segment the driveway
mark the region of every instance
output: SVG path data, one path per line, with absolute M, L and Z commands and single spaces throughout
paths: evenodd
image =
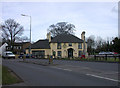
M 3 60 L 3 65 L 7 66 L 10 68 L 24 80 L 24 83 L 18 84 L 15 85 L 24 86 L 22 85 L 27 86 L 118 86 L 118 64 L 116 63 L 108 63 L 90 62 L 73 61 L 55 60 L 54 59 L 54 63 L 58 65 L 51 66 L 53 65 L 48 66 L 44 66 L 35 64 L 19 62 L 21 60 L 19 59 L 17 60 Z M 39 59 L 28 59 L 28 61 L 45 62 L 45 61 L 47 62 L 49 60 Z

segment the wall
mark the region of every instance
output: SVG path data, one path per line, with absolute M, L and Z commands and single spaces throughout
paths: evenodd
M 69 43 L 61 43 L 61 49 L 57 49 L 57 43 L 50 43 L 50 47 L 51 47 L 51 55 L 54 50 L 56 52 L 56 56 L 59 56 L 57 54 L 58 51 L 62 51 L 62 56 L 63 58 L 68 57 L 68 49 L 71 48 L 73 49 L 73 55 L 74 57 L 78 57 L 78 51 L 83 51 L 83 43 L 82 43 L 82 49 L 78 49 L 78 43 L 72 43 L 72 46 L 69 46 Z M 66 44 L 64 45 L 64 44 Z M 66 46 L 65 45 L 66 45 Z
M 39 51 L 39 50 L 45 50 L 45 55 L 53 55 L 53 51 L 55 51 L 56 52 L 56 58 L 58 55 L 57 52 L 60 51 L 62 52 L 62 58 L 68 57 L 68 49 L 71 48 L 73 49 L 73 55 L 74 57 L 78 57 L 79 51 L 83 51 L 83 43 L 82 43 L 82 49 L 78 49 L 78 43 L 72 43 L 72 46 L 69 46 L 69 43 L 61 43 L 61 49 L 57 49 L 57 43 L 50 43 L 50 47 L 51 47 L 51 49 L 31 49 L 31 54 L 32 54 L 32 51 L 36 50 L 37 51 L 38 50 Z M 29 49 L 26 49 L 26 54 L 29 54 Z M 87 52 L 87 44 L 85 44 L 85 50 Z M 64 44 L 66 44 L 64 45 Z M 66 45 L 66 46 L 65 45 Z
M 2 55 L 2 53 L 6 51 L 6 46 L 8 46 L 7 42 L 6 44 L 5 42 L 0 48 L 0 55 Z
M 31 49 L 31 53 L 32 55 L 32 51 L 37 51 L 44 50 L 45 52 L 45 58 L 47 58 L 47 55 L 51 55 L 51 53 L 50 49 Z M 29 49 L 26 49 L 26 54 L 29 54 Z

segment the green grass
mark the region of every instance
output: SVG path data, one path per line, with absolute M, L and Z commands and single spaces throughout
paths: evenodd
M 96 61 L 100 62 L 98 61 L 102 62 L 100 61 L 107 62 L 120 62 L 118 57 L 117 59 L 116 57 L 116 61 L 115 58 L 111 57 L 108 57 L 107 60 L 104 58 L 99 58 L 95 59 L 94 57 L 90 58 L 89 57 L 85 58 L 82 58 L 78 57 L 80 58 L 76 57 L 74 58 L 53 58 L 53 60 L 69 60 L 82 61 Z M 47 59 L 48 59 L 48 58 L 47 57 Z
M 97 59 L 93 58 L 71 58 L 73 59 L 67 58 L 55 58 L 58 60 L 70 60 L 83 61 L 98 61 L 111 62 L 119 62 L 119 61 L 118 57 L 116 60 L 113 58 L 107 58 L 107 60 L 104 58 L 99 59 L 101 58 L 98 59 L 97 57 Z M 53 60 L 54 60 L 54 59 L 53 58 Z
M 98 61 L 111 62 L 119 62 L 119 61 L 118 57 L 116 60 L 113 58 L 106 58 L 108 59 L 102 58 L 96 58 L 98 59 L 92 58 L 87 59 L 89 58 L 86 59 L 89 61 Z
M 4 66 L 2 66 L 2 85 L 8 85 L 21 82 L 21 81 L 18 77 L 14 75 L 10 72 L 9 68 L 8 68 Z

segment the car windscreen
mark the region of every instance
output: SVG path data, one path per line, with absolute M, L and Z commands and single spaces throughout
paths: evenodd
M 13 55 L 13 53 L 5 53 L 8 55 Z

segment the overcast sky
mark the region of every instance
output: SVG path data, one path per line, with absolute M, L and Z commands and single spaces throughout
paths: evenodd
M 29 21 L 29 17 L 24 17 L 20 15 L 23 14 L 30 15 L 32 18 L 32 41 L 36 41 L 40 39 L 45 39 L 46 37 L 47 30 L 51 24 L 55 24 L 58 22 L 68 22 L 74 24 L 76 28 L 75 35 L 80 38 L 81 36 L 81 32 L 84 31 L 86 32 L 86 37 L 88 37 L 91 35 L 95 35 L 95 37 L 100 36 L 104 39 L 107 39 L 107 37 L 114 37 L 118 36 L 118 3 L 116 2 L 20 2 L 6 2 L 2 3 L 2 22 L 6 21 L 5 20 L 10 18 L 14 19 L 24 27 L 25 31 L 24 30 L 24 35 L 29 37 L 29 27 L 30 23 Z

